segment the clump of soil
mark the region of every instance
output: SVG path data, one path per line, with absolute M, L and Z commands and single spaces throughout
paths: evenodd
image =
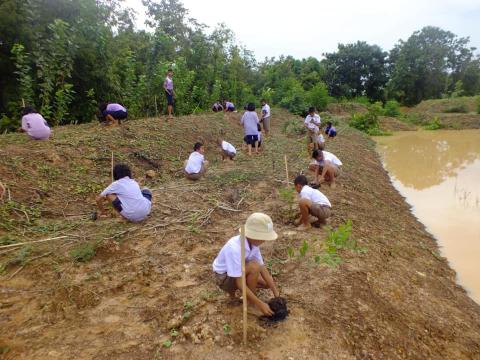
M 289 313 L 287 306 L 287 302 L 285 298 L 280 297 L 276 297 L 271 299 L 268 303 L 269 307 L 275 313 L 271 316 L 265 316 L 261 317 L 261 321 L 262 320 L 268 325 L 270 325 L 286 319 Z

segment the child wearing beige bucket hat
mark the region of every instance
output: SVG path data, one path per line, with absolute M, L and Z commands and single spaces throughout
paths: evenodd
M 261 213 L 253 213 L 247 219 L 245 225 L 245 243 L 246 281 L 247 287 L 246 291 L 248 301 L 257 307 L 265 316 L 272 316 L 273 312 L 270 308 L 268 304 L 259 299 L 256 295 L 256 289 L 261 287 L 270 289 L 275 297 L 279 297 L 279 292 L 272 277 L 264 264 L 259 246 L 266 241 L 273 241 L 277 239 L 278 235 L 274 230 L 272 220 L 268 215 Z M 222 248 L 213 263 L 213 269 L 216 283 L 221 289 L 230 294 L 231 298 L 235 298 L 235 293 L 237 289 L 242 289 L 241 246 L 240 234 L 228 240 Z

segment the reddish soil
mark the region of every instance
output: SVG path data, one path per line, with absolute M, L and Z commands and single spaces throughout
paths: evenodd
M 0 137 L 0 179 L 8 188 L 11 201 L 0 202 L 0 239 L 20 242 L 66 235 L 66 239 L 32 245 L 13 251 L 0 248 L 0 358 L 5 359 L 414 359 L 480 359 L 480 308 L 455 281 L 455 273 L 439 254 L 435 240 L 413 216 L 404 200 L 392 186 L 369 137 L 347 127 L 339 127 L 339 135 L 325 146 L 342 160 L 344 167 L 337 188 L 321 187 L 334 206 L 329 225 L 335 228 L 350 218 L 353 222 L 352 237 L 364 251 L 340 249 L 341 263 L 335 267 L 314 263 L 313 256 L 321 252 L 327 232 L 325 228 L 305 232 L 297 231 L 289 222 L 289 206 L 278 193 L 285 183 L 284 153 L 288 155 L 290 180 L 310 163 L 302 137 L 285 137 L 280 131 L 282 123 L 294 116 L 275 108 L 273 115 L 273 133 L 262 154 L 251 158 L 241 153 L 235 163 L 222 163 L 214 149 L 214 140 L 220 129 L 226 130 L 226 139 L 240 147 L 242 135 L 235 113 L 229 121 L 220 114 L 183 117 L 166 123 L 164 118 L 129 121 L 123 128 L 101 129 L 95 124 L 56 128 L 53 139 L 47 142 L 30 142 L 17 133 Z M 240 224 L 255 210 L 272 215 L 280 239 L 261 250 L 289 306 L 290 316 L 275 327 L 265 327 L 253 314 L 249 314 L 249 346 L 242 347 L 241 307 L 230 305 L 227 296 L 218 291 L 212 279 L 211 263 L 224 242 L 237 233 Z M 115 219 L 92 221 L 87 218 L 93 207 L 94 193 L 109 184 L 111 149 L 116 159 L 132 164 L 135 177 L 154 191 L 153 213 L 143 224 L 131 224 Z M 181 175 L 182 163 L 196 139 L 205 141 L 211 166 L 206 178 L 196 183 L 185 180 Z M 75 262 L 71 250 L 85 249 L 87 243 L 96 249 L 95 257 L 85 262 Z M 304 258 L 297 253 L 305 239 L 309 245 Z M 158 173 L 156 178 L 147 180 L 143 174 L 152 169 Z M 288 257 L 288 248 L 297 249 L 294 257 Z M 269 294 L 262 292 L 261 297 L 268 301 Z

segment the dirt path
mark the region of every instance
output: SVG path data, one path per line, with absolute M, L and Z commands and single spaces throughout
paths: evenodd
M 298 233 L 289 221 L 289 206 L 280 194 L 284 177 L 283 153 L 288 154 L 291 179 L 309 163 L 302 137 L 287 137 L 280 131 L 282 122 L 295 117 L 277 109 L 273 122 L 273 133 L 263 154 L 251 159 L 241 153 L 235 163 L 221 163 L 215 155 L 213 141 L 220 129 L 226 129 L 226 138 L 239 146 L 242 132 L 235 122 L 216 115 L 202 115 L 176 119 L 174 125 L 153 119 L 130 122 L 125 128 L 99 133 L 95 124 L 56 129 L 54 140 L 48 143 L 31 143 L 14 134 L 0 139 L 0 172 L 13 200 L 1 206 L 0 239 L 15 236 L 14 242 L 62 235 L 75 236 L 63 241 L 28 247 L 0 255 L 3 270 L 0 285 L 0 356 L 5 359 L 337 359 L 480 359 L 480 309 L 455 282 L 455 274 L 438 254 L 436 243 L 410 213 L 408 206 L 392 186 L 376 155 L 373 142 L 347 127 L 326 147 L 343 161 L 344 169 L 337 189 L 321 188 L 335 208 L 330 224 L 334 228 L 352 219 L 352 238 L 358 242 L 358 249 L 339 249 L 339 266 L 318 265 L 314 260 L 325 245 L 326 229 Z M 249 316 L 249 347 L 241 347 L 241 307 L 228 304 L 228 299 L 212 284 L 211 263 L 224 242 L 237 233 L 238 227 L 252 211 L 264 211 L 273 217 L 280 239 L 261 251 L 290 305 L 289 320 L 267 329 L 253 314 Z M 155 191 L 152 217 L 139 226 L 113 220 L 89 221 L 85 215 L 92 209 L 92 194 L 108 184 L 110 148 L 118 159 L 132 163 L 137 178 L 153 167 L 159 174 L 158 178 L 141 180 Z M 206 178 L 196 184 L 181 178 L 181 164 L 196 139 L 205 141 L 212 166 Z M 87 249 L 90 244 L 96 255 L 85 263 L 72 261 L 72 250 Z M 308 246 L 303 257 L 299 253 L 305 240 Z

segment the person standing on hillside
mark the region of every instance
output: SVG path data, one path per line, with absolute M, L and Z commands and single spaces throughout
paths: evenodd
M 263 128 L 266 138 L 269 134 L 270 128 L 270 120 L 271 112 L 270 107 L 267 103 L 265 99 L 261 100 L 262 109 L 262 113 L 261 117 L 260 122 L 263 123 Z
M 47 140 L 51 134 L 51 130 L 43 116 L 36 111 L 33 107 L 27 106 L 21 109 L 22 118 L 21 127 L 19 131 L 27 133 L 30 139 L 37 140 Z
M 315 107 L 309 107 L 308 114 L 305 119 L 304 123 L 307 129 L 307 145 L 309 153 L 312 150 L 317 148 L 317 139 L 319 132 L 319 128 L 321 124 L 321 120 L 320 116 L 316 112 Z
M 248 155 L 250 156 L 252 153 L 252 147 L 255 147 L 255 153 L 258 154 L 258 129 L 259 119 L 257 114 L 255 111 L 255 103 L 248 103 L 246 111 L 243 115 L 240 121 L 241 125 L 243 125 L 244 129 L 244 140 L 247 145 L 248 149 Z
M 168 69 L 166 77 L 163 85 L 165 92 L 167 103 L 168 118 L 173 118 L 173 113 L 174 99 L 176 95 L 174 91 L 173 78 L 173 71 L 172 69 Z

